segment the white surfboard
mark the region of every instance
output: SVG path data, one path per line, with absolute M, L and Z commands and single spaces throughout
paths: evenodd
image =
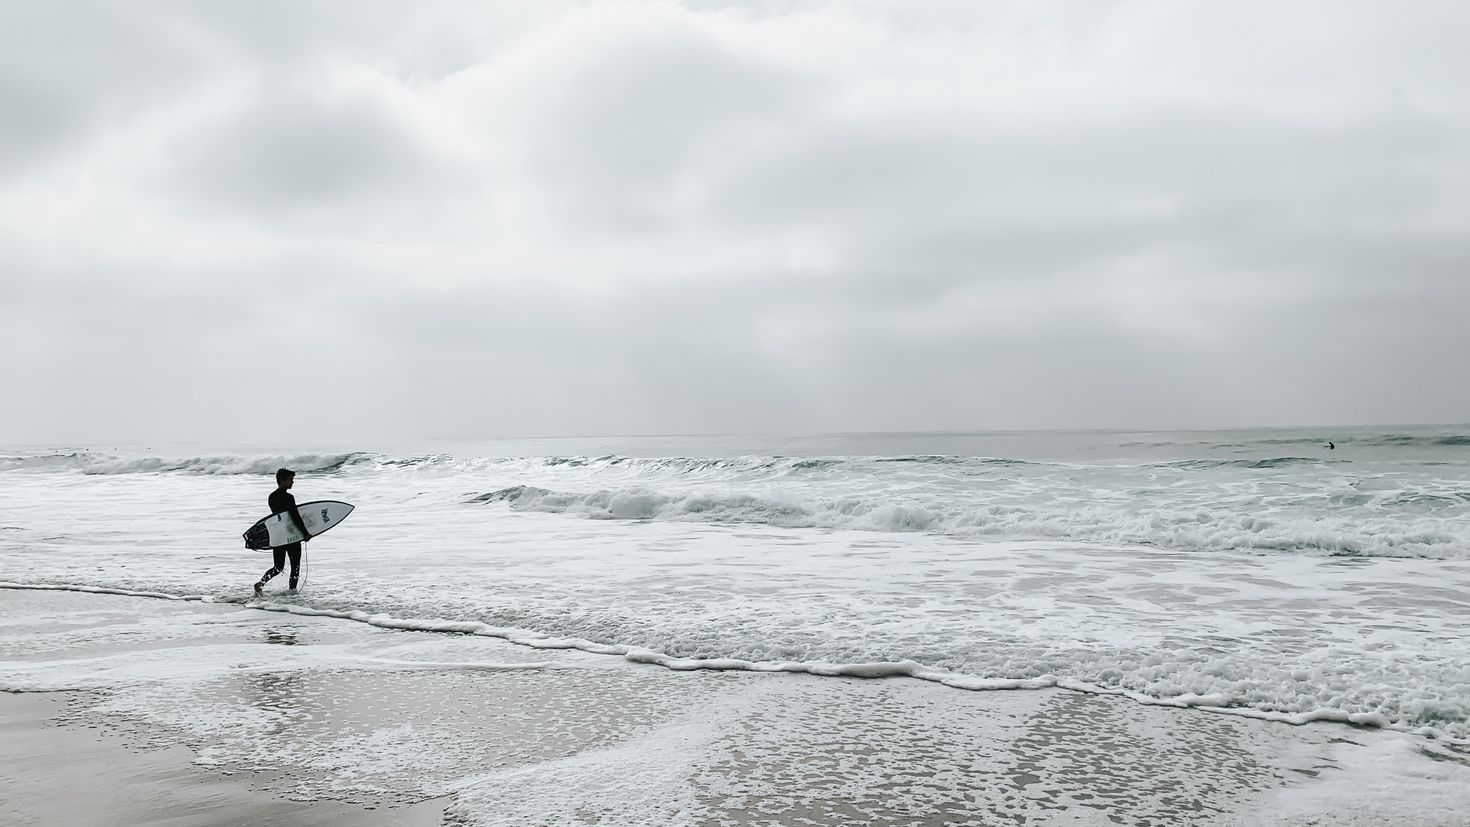
M 303 537 L 288 512 L 278 512 L 260 520 L 243 534 L 247 548 L 264 550 L 301 541 Z M 336 526 L 354 510 L 354 506 L 341 501 L 316 501 L 297 505 L 308 531 L 315 537 Z

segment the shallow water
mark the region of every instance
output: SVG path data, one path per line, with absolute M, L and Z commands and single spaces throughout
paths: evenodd
M 66 723 L 120 731 L 135 749 L 186 745 L 199 765 L 225 776 L 245 773 L 251 783 L 290 800 L 406 804 L 434 799 L 446 802 L 450 824 L 691 825 L 714 827 L 754 824 L 1153 825 L 1457 824 L 1470 800 L 1470 749 L 1406 734 L 1321 723 L 1296 726 L 1135 703 L 1125 698 L 1050 689 L 1027 692 L 960 692 L 935 683 L 704 670 L 684 673 L 568 649 L 547 652 L 490 637 L 383 630 L 367 624 L 221 604 L 3 588 L 0 604 L 0 682 L 10 687 L 75 689 Z

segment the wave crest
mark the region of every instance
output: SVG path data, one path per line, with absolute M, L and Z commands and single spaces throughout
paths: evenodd
M 1154 464 L 1155 467 L 1195 470 L 1206 470 L 1220 468 L 1270 469 L 1302 465 L 1315 465 L 1335 461 L 1320 458 L 1289 456 L 1251 459 L 1199 459 L 1181 460 Z
M 529 485 L 515 485 L 473 497 L 466 502 L 482 504 L 504 503 L 513 510 L 576 515 L 592 519 L 695 521 L 762 524 L 786 528 L 820 528 L 891 532 L 922 532 L 1011 540 L 1056 540 L 1157 547 L 1190 551 L 1221 550 L 1264 550 L 1346 556 L 1459 558 L 1470 556 L 1470 533 L 1453 530 L 1454 523 L 1442 520 L 1408 528 L 1401 520 L 1372 521 L 1370 516 L 1350 525 L 1286 516 L 1245 516 L 1234 510 L 1183 506 L 1166 509 L 1131 510 L 1106 506 L 989 504 L 960 506 L 950 504 L 855 497 L 804 500 L 737 493 L 666 493 L 638 487 L 577 493 L 556 491 Z M 1428 511 L 1444 507 L 1441 498 L 1415 500 Z
M 88 452 L 76 452 L 31 456 L 0 457 L 0 470 L 31 471 L 72 471 L 88 475 L 117 475 L 151 473 L 178 473 L 202 475 L 273 475 L 278 468 L 288 467 L 300 473 L 332 473 L 348 466 L 374 461 L 371 455 L 362 453 L 253 456 L 219 455 L 177 458 L 153 457 L 124 457 Z

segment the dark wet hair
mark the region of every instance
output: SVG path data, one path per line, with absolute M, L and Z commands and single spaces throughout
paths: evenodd
M 289 479 L 294 478 L 295 472 L 286 468 L 281 468 L 276 471 L 276 480 L 279 484 Z

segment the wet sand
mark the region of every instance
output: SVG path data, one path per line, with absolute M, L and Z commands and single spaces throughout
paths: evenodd
M 291 801 L 269 790 L 267 773 L 245 772 L 227 774 L 194 766 L 196 752 L 183 745 L 141 748 L 121 729 L 100 724 L 62 723 L 57 719 L 66 718 L 69 702 L 85 704 L 79 693 L 0 693 L 0 821 L 10 825 L 303 825 L 318 827 L 341 825 L 429 827 L 441 824 L 445 801 L 428 800 L 414 805 L 348 804 L 331 801 Z

